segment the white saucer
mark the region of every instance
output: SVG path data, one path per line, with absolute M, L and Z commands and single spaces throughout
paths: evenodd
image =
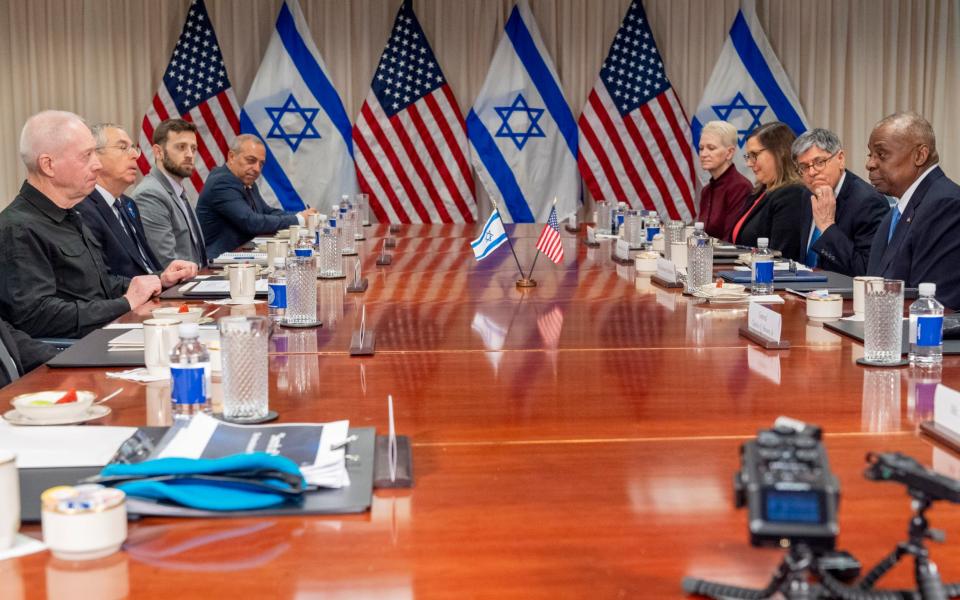
M 3 414 L 3 418 L 13 425 L 28 426 L 63 425 L 68 425 L 82 423 L 102 418 L 110 414 L 111 410 L 109 406 L 95 404 L 90 407 L 86 413 L 70 418 L 58 419 L 36 420 L 28 419 L 22 415 L 15 409 L 10 410 Z
M 241 305 L 246 305 L 263 304 L 267 302 L 265 300 L 239 301 L 229 298 L 224 299 L 212 300 L 204 300 L 205 303 L 220 305 L 226 305 L 230 306 Z

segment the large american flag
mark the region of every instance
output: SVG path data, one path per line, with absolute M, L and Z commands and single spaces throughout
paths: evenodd
M 462 114 L 412 8 L 410 0 L 405 0 L 399 10 L 389 39 L 382 55 L 369 92 L 354 126 L 353 135 L 358 181 L 362 190 L 368 194 L 371 208 L 380 222 L 427 223 L 470 223 L 475 221 L 477 212 L 473 180 L 467 160 L 467 138 Z
M 137 162 L 141 172 L 147 175 L 154 161 L 151 148 L 154 129 L 162 121 L 169 118 L 181 118 L 194 123 L 198 128 L 198 155 L 195 159 L 196 169 L 184 186 L 196 198 L 209 171 L 226 160 L 229 144 L 239 131 L 239 108 L 227 75 L 219 45 L 203 0 L 194 0 L 189 9 L 186 21 L 158 90 L 142 121 L 139 143 L 143 153 Z
M 541 233 L 536 244 L 536 248 L 547 256 L 550 260 L 556 264 L 560 264 L 563 260 L 564 254 L 559 229 L 556 206 L 553 206 L 549 215 L 548 220 Z
M 681 105 L 668 79 L 641 2 L 636 0 L 629 7 L 603 64 L 597 81 L 588 98 L 579 120 L 580 148 L 579 169 L 594 199 L 625 201 L 635 208 L 656 209 L 661 216 L 689 221 L 694 214 L 695 177 L 689 125 Z

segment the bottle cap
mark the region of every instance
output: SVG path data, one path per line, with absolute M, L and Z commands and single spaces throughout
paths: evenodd
M 769 239 L 767 238 L 758 238 L 757 242 L 758 248 L 767 248 L 769 243 Z
M 918 287 L 919 295 L 922 296 L 934 296 L 936 292 L 936 283 L 920 283 Z
M 698 231 L 699 231 L 704 229 L 704 223 L 702 222 L 696 222 L 694 225 L 695 230 Z
M 179 336 L 182 338 L 195 338 L 199 336 L 199 324 L 195 322 L 187 322 L 179 324 Z
M 285 258 L 281 257 L 275 257 L 273 261 L 273 266 L 276 268 L 283 268 L 285 265 Z

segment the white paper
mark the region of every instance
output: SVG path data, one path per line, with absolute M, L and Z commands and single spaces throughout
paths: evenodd
M 195 293 L 219 293 L 230 294 L 230 282 L 227 280 L 210 280 L 208 281 L 202 281 L 197 283 L 192 290 Z M 268 281 L 265 279 L 257 279 L 255 285 L 255 289 L 257 293 L 266 293 L 268 289 Z
M 142 321 L 137 323 L 111 323 L 103 327 L 102 329 L 110 330 L 127 329 L 142 329 L 143 327 Z
M 753 331 L 775 341 L 779 342 L 781 337 L 782 319 L 780 314 L 756 302 L 750 302 L 748 310 L 748 328 Z
M 22 534 L 15 534 L 13 546 L 4 550 L 0 550 L 0 561 L 28 555 L 46 550 L 47 546 L 41 541 Z
M 934 400 L 934 423 L 955 433 L 960 435 L 960 392 L 952 389 L 942 384 L 938 384 L 935 391 Z
M 130 330 L 108 341 L 108 350 L 128 351 L 133 350 L 143 350 L 144 346 L 144 333 L 142 328 Z M 214 328 L 199 328 L 199 341 L 206 345 L 215 345 L 219 347 L 220 338 L 218 329 Z
M 108 463 L 123 443 L 137 431 L 135 427 L 85 426 L 13 426 L 0 418 L 0 448 L 13 451 L 17 456 L 17 468 L 82 467 L 86 466 L 101 467 Z
M 620 259 L 625 260 L 629 260 L 630 256 L 630 247 L 629 243 L 625 240 L 621 239 L 617 239 L 615 249 L 615 256 Z
M 596 235 L 595 228 L 591 226 L 586 226 L 586 237 L 587 243 L 591 244 L 596 243 Z
M 784 299 L 780 296 L 776 294 L 770 294 L 768 295 L 752 295 L 748 297 L 748 301 L 763 304 L 784 304 Z
M 656 273 L 657 277 L 669 283 L 675 283 L 677 280 L 677 270 L 673 262 L 662 257 L 657 259 L 657 269 Z

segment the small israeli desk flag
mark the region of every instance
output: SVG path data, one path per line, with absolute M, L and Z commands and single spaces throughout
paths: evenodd
M 799 100 L 788 78 L 770 45 L 757 17 L 754 0 L 743 0 L 691 123 L 694 147 L 698 151 L 702 127 L 711 120 L 725 120 L 738 129 L 738 144 L 741 149 L 749 132 L 764 123 L 775 121 L 785 122 L 798 136 L 808 128 Z M 740 152 L 735 152 L 734 161 L 741 173 L 747 170 Z M 701 171 L 701 181 L 710 178 Z
M 297 0 L 284 0 L 267 49 L 240 115 L 241 132 L 257 135 L 266 145 L 266 157 L 260 189 L 267 202 L 288 210 L 300 210 L 309 205 L 324 211 L 346 194 L 353 195 L 358 191 L 353 155 L 352 126 L 339 95 L 333 85 L 324 62 L 313 40 Z
M 495 207 L 492 213 L 486 222 L 479 237 L 470 244 L 472 248 L 476 259 L 480 261 L 487 257 L 500 246 L 507 241 L 507 237 L 499 211 Z
M 510 14 L 483 86 L 466 119 L 467 131 L 471 146 L 471 158 L 480 180 L 491 197 L 502 198 L 503 219 L 507 222 L 546 222 L 551 211 L 553 197 L 558 199 L 556 207 L 559 220 L 565 219 L 577 210 L 580 190 L 577 162 L 578 131 L 576 122 L 561 89 L 558 76 L 541 38 L 527 0 L 518 0 Z

